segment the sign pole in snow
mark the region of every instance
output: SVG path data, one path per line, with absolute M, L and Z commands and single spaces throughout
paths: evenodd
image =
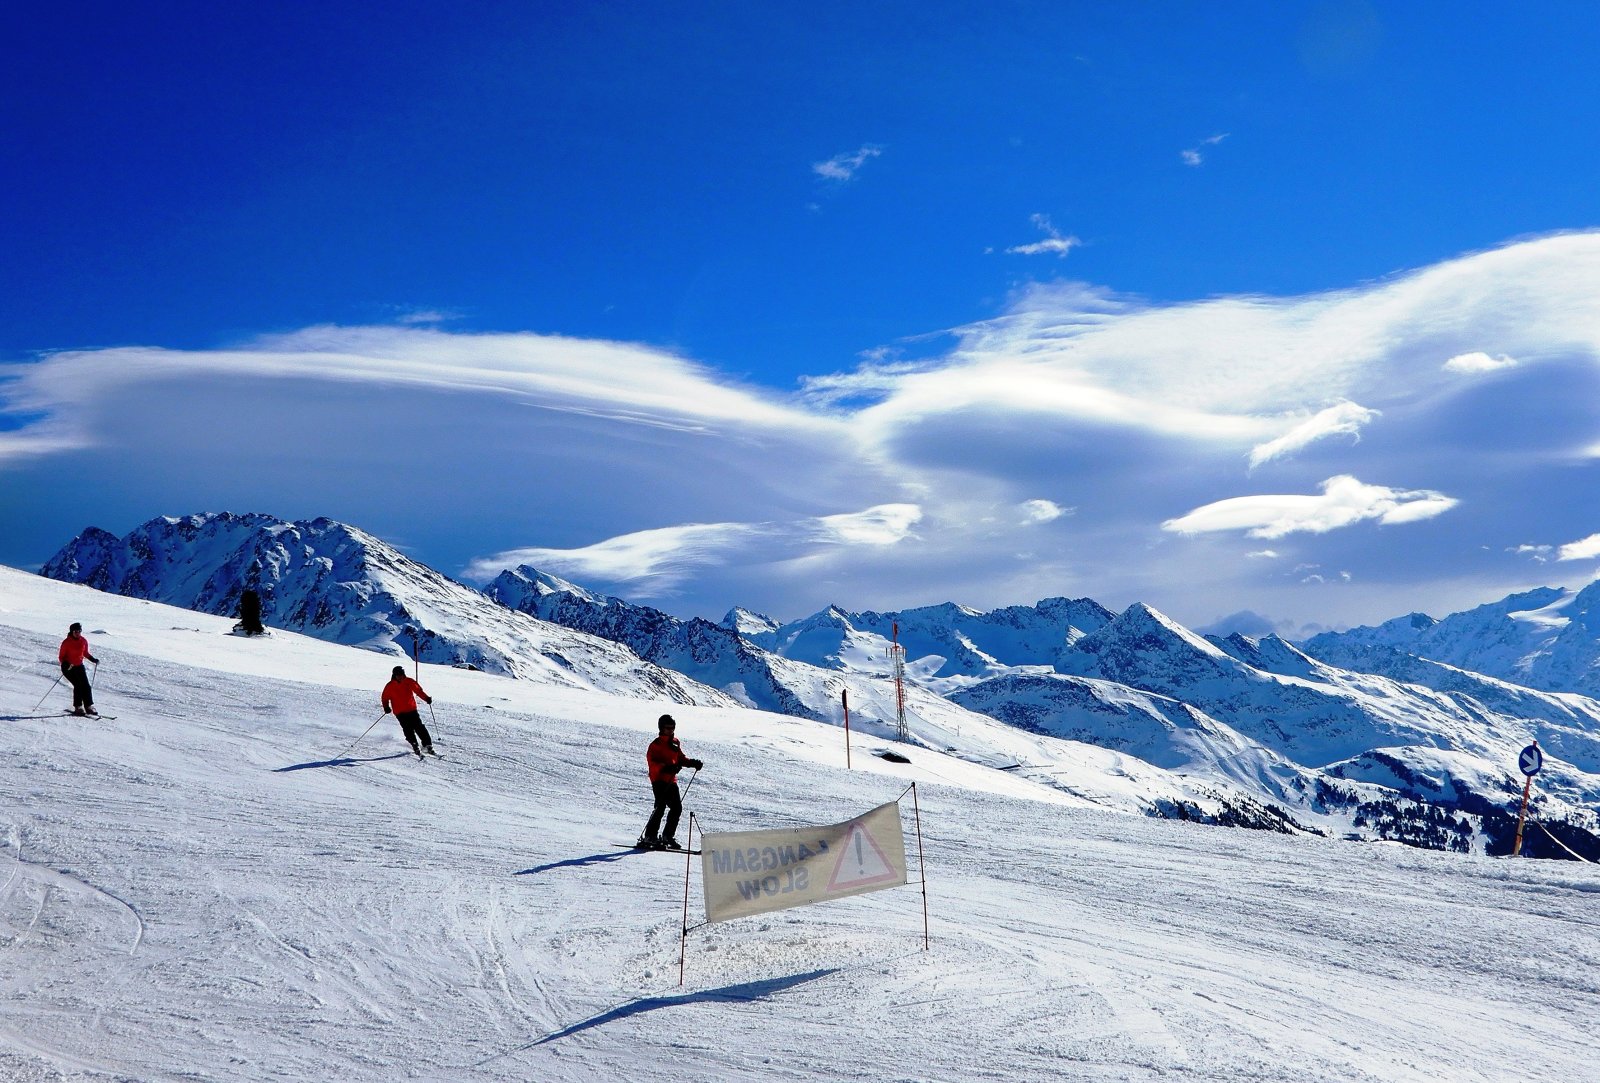
M 1531 744 L 1523 749 L 1519 756 L 1519 766 L 1526 778 L 1511 856 L 1519 857 L 1522 844 L 1526 817 L 1533 776 L 1542 769 L 1542 753 L 1539 749 L 1537 739 Z
M 909 786 L 913 798 L 915 822 L 917 836 L 919 863 L 919 873 L 921 881 L 924 924 L 924 951 L 929 950 L 929 928 L 926 871 L 921 828 L 920 827 L 920 808 L 915 781 Z
M 849 726 L 848 692 L 846 688 L 841 693 L 841 698 L 843 709 L 843 715 L 847 769 L 851 769 L 850 731 Z
M 680 943 L 680 987 L 684 985 L 687 936 L 688 928 L 688 914 L 690 883 L 690 853 L 693 849 L 694 834 L 697 822 L 692 810 L 689 814 L 687 833 L 687 844 L 685 848 L 685 871 L 682 920 Z

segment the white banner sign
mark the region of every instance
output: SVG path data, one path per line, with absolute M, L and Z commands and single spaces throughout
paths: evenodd
M 906 858 L 898 804 L 891 802 L 844 823 L 818 827 L 704 834 L 702 844 L 703 889 L 708 923 L 721 921 L 874 891 L 907 883 Z

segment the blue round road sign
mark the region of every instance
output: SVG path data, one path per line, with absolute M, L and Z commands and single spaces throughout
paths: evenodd
M 1522 772 L 1526 775 L 1531 776 L 1537 774 L 1542 768 L 1542 753 L 1535 742 L 1521 751 L 1519 758 L 1519 765 Z

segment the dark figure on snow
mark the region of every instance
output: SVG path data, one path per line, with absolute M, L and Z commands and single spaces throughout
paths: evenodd
M 674 836 L 682 810 L 681 798 L 676 779 L 678 771 L 685 767 L 698 771 L 704 766 L 701 760 L 686 757 L 675 734 L 675 719 L 665 714 L 658 719 L 659 736 L 647 748 L 647 767 L 654 797 L 654 808 L 642 834 L 635 845 L 635 849 L 684 849 Z M 667 815 L 664 833 L 658 834 L 664 811 Z
M 88 675 L 84 665 L 85 659 L 98 666 L 98 660 L 90 651 L 87 639 L 82 635 L 81 624 L 74 621 L 60 647 L 58 654 L 62 674 L 72 685 L 74 696 L 73 714 L 79 716 L 96 716 L 97 712 L 93 705 L 93 695 Z
M 245 590 L 241 596 L 239 610 L 239 628 L 247 635 L 262 635 L 265 631 L 261 619 L 261 600 L 258 592 L 254 590 Z
M 403 666 L 395 666 L 392 672 L 392 677 L 382 690 L 382 705 L 385 715 L 392 710 L 401 725 L 405 738 L 419 757 L 424 753 L 437 755 L 432 746 L 430 734 L 420 718 L 415 700 L 419 696 L 430 705 L 433 701 L 415 680 L 407 676 Z

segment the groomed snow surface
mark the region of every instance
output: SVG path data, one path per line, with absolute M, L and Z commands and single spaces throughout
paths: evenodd
M 340 754 L 378 715 L 377 693 L 396 659 L 283 633 L 245 640 L 224 620 L 0 570 L 0 706 L 8 754 L 0 760 L 0 1080 L 866 1080 L 1589 1080 L 1600 1070 L 1600 872 L 1593 865 L 1485 858 L 1192 825 L 1085 809 L 1023 779 L 917 748 L 908 766 L 872 757 L 881 741 L 859 741 L 847 772 L 837 727 L 739 709 L 683 708 L 424 666 L 443 761 L 416 762 L 387 718 L 346 757 Z M 649 812 L 642 752 L 663 709 L 675 714 L 686 749 L 706 762 L 687 803 L 712 831 L 840 822 L 918 785 L 932 943 L 924 952 L 921 885 L 691 931 L 683 986 L 678 985 L 685 860 L 624 850 Z M 98 658 L 97 705 L 116 721 L 64 717 L 65 681 L 35 710 L 56 672 L 55 649 L 71 621 L 82 621 Z M 702 922 L 697 865 L 690 879 L 689 923 Z M 915 847 L 911 796 L 902 820 Z

